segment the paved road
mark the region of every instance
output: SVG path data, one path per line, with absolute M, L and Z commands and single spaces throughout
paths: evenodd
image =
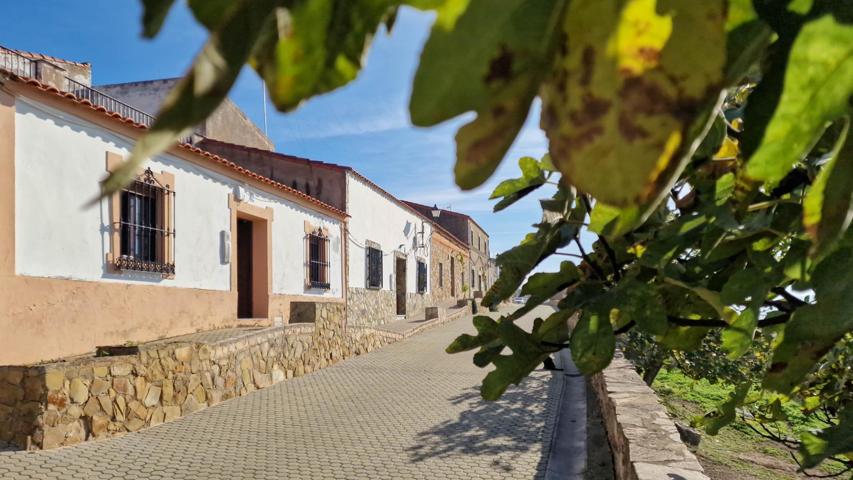
M 0 479 L 56 478 L 61 479 L 238 479 L 273 478 L 458 479 L 541 478 L 546 471 L 555 416 L 564 384 L 559 375 L 541 371 L 506 393 L 499 402 L 485 402 L 479 398 L 479 383 L 486 372 L 471 365 L 471 354 L 447 355 L 442 350 L 457 334 L 473 330 L 467 317 L 298 379 L 290 380 L 207 409 L 190 416 L 134 434 L 50 451 L 0 453 Z

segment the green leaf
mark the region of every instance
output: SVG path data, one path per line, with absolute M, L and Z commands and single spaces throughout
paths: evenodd
M 216 30 L 238 10 L 241 2 L 230 0 L 189 0 L 188 5 L 194 16 L 197 21 L 210 31 Z
M 412 122 L 419 126 L 431 126 L 469 111 L 484 112 L 493 107 L 495 96 L 516 83 L 526 84 L 522 91 L 533 90 L 547 68 L 554 41 L 556 19 L 564 5 L 565 1 L 532 2 L 521 0 L 471 0 L 461 16 L 452 23 L 437 21 L 422 51 L 419 65 L 414 79 L 410 107 Z
M 483 183 L 495 170 L 526 120 L 530 105 L 547 70 L 558 35 L 556 26 L 565 5 L 564 1 L 533 2 L 522 0 L 471 0 L 466 10 L 452 23 L 437 21 L 423 50 L 414 81 L 410 107 L 413 124 L 421 126 L 430 126 L 469 111 L 476 111 L 477 118 L 460 129 L 456 136 L 457 147 L 456 182 L 462 189 L 471 189 Z
M 694 154 L 694 158 L 707 159 L 711 159 L 720 148 L 726 138 L 727 132 L 727 125 L 723 114 L 718 114 L 714 119 L 708 132 L 705 136 Z
M 827 428 L 816 434 L 806 433 L 801 436 L 801 445 L 800 452 L 803 457 L 803 468 L 810 468 L 815 466 L 823 460 L 835 455 L 845 455 L 849 457 L 853 452 L 853 407 L 848 406 L 840 413 L 838 424 Z
M 847 333 L 853 330 L 853 297 L 850 293 L 853 289 L 853 246 L 837 250 L 828 256 L 816 267 L 812 277 L 817 303 L 798 308 L 792 315 L 785 327 L 783 339 L 774 350 L 772 362 L 763 382 L 764 386 L 784 394 L 791 392 L 814 367 L 817 362 Z
M 648 209 L 642 207 L 632 207 L 620 208 L 611 206 L 601 202 L 596 202 L 590 217 L 590 221 L 589 230 L 599 234 L 608 238 L 613 238 L 621 236 L 629 232 L 640 225 L 645 220 L 644 216 Z
M 484 378 L 481 388 L 481 396 L 487 400 L 496 400 L 501 396 L 510 384 L 517 384 L 548 357 L 549 353 L 543 350 L 534 337 L 523 330 L 512 322 L 502 321 L 499 325 L 500 336 L 505 345 L 511 349 L 512 355 L 499 355 L 491 361 L 497 367 Z
M 153 38 L 160 30 L 167 16 L 169 11 L 174 3 L 174 0 L 142 0 L 143 8 L 143 36 L 147 38 Z
M 770 287 L 763 278 L 762 272 L 757 268 L 751 267 L 734 273 L 730 276 L 720 292 L 720 300 L 723 304 L 730 305 L 751 305 L 760 306 Z
M 786 175 L 793 165 L 807 154 L 828 124 L 842 116 L 849 107 L 849 100 L 853 91 L 853 25 L 841 23 L 831 15 L 827 14 L 805 24 L 800 30 L 791 47 L 778 104 L 764 131 L 756 150 L 749 158 L 746 171 L 750 177 L 775 185 Z M 750 117 L 746 118 L 746 129 L 750 129 Z
M 542 125 L 549 139 L 551 156 L 563 175 L 562 179 L 606 204 L 616 207 L 643 205 L 653 208 L 695 150 L 711 123 L 722 84 L 725 59 L 725 0 L 711 0 L 700 2 L 575 0 L 570 3 L 563 29 L 567 36 L 567 48 L 561 49 L 552 74 L 542 88 Z
M 716 435 L 720 429 L 729 424 L 736 418 L 736 408 L 743 403 L 751 387 L 751 383 L 746 383 L 739 386 L 730 394 L 729 398 L 714 411 L 707 414 L 700 422 L 704 426 L 707 433 L 711 435 Z
M 724 350 L 728 352 L 727 357 L 731 360 L 736 360 L 749 350 L 752 345 L 758 322 L 758 315 L 756 309 L 751 308 L 747 308 L 740 313 L 728 327 L 724 329 L 721 335 L 721 343 Z
M 730 0 L 726 29 L 728 33 L 726 40 L 727 59 L 725 68 L 726 74 L 726 85 L 731 86 L 738 85 L 754 65 L 758 62 L 773 39 L 774 32 L 766 23 L 759 19 L 753 5 L 752 0 Z
M 653 335 L 665 334 L 669 327 L 662 297 L 654 286 L 630 278 L 622 281 L 612 292 L 610 296 L 612 302 L 609 306 L 611 321 L 617 315 L 621 326 L 633 320 L 640 329 Z
M 345 2 L 338 0 L 304 0 L 292 2 L 289 8 L 277 7 L 274 19 L 265 25 L 263 35 L 253 55 L 251 64 L 265 81 L 273 102 L 279 110 L 288 111 L 298 106 L 300 102 L 312 96 L 330 91 L 353 80 L 362 67 L 363 59 L 374 33 L 398 2 L 391 0 L 363 0 L 356 2 Z
M 446 352 L 451 354 L 466 351 L 489 344 L 499 337 L 498 328 L 498 323 L 490 317 L 481 315 L 474 317 L 473 323 L 478 333 L 476 336 L 468 334 L 463 334 L 458 337 L 446 348 Z
M 725 306 L 721 300 L 719 293 L 699 285 L 692 285 L 673 278 L 665 278 L 664 282 L 690 291 L 712 308 L 718 315 L 723 316 L 725 311 Z
M 521 291 L 522 296 L 528 295 L 530 296 L 524 306 L 513 312 L 510 318 L 515 319 L 519 318 L 537 306 L 548 300 L 575 283 L 581 278 L 581 273 L 573 263 L 566 261 L 560 263 L 560 272 L 547 272 L 535 273 L 528 278 Z
M 813 243 L 811 253 L 815 257 L 820 257 L 829 251 L 836 241 L 840 239 L 849 226 L 853 217 L 853 135 L 849 134 L 849 118 L 845 118 L 841 134 L 827 164 L 823 167 L 806 195 L 803 207 L 803 224 Z
M 494 213 L 504 209 L 535 190 L 545 183 L 546 179 L 538 161 L 531 157 L 522 157 L 519 161 L 519 166 L 522 172 L 522 177 L 505 180 L 497 186 L 490 197 L 492 199 L 504 197 L 501 201 L 496 204 L 494 208 Z
M 576 222 L 576 217 L 584 214 L 582 210 L 575 209 L 570 213 L 568 222 L 561 216 L 554 222 L 543 222 L 539 224 L 539 230 L 533 234 L 528 234 L 520 244 L 498 255 L 495 261 L 501 270 L 501 274 L 483 298 L 482 304 L 486 306 L 495 306 L 513 294 L 532 270 L 546 258 L 565 245 L 577 234 L 579 227 Z
M 483 368 L 490 364 L 506 348 L 501 342 L 495 342 L 499 344 L 495 346 L 484 346 L 473 356 L 473 362 L 478 368 Z
M 604 369 L 611 362 L 615 349 L 615 338 L 613 329 L 608 316 L 593 309 L 588 309 L 583 311 L 580 319 L 572 332 L 570 346 L 573 360 L 580 371 L 587 376 Z
M 165 99 L 154 123 L 149 130 L 136 144 L 126 161 L 122 164 L 102 182 L 102 196 L 106 196 L 120 189 L 135 177 L 137 171 L 144 161 L 163 152 L 189 133 L 193 127 L 207 118 L 222 102 L 235 82 L 242 67 L 246 62 L 263 27 L 267 22 L 276 2 L 272 0 L 243 1 L 237 2 L 235 13 L 221 24 L 217 30 L 211 32 L 209 39 L 195 59 L 187 75 L 179 81 Z

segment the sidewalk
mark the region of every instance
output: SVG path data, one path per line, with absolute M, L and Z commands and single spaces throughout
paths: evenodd
M 120 479 L 321 479 L 356 478 L 493 479 L 544 478 L 564 383 L 562 372 L 536 371 L 520 385 L 509 389 L 499 401 L 487 402 L 479 397 L 479 385 L 486 372 L 471 364 L 472 353 L 448 355 L 443 350 L 459 333 L 473 332 L 469 315 L 401 341 L 319 371 L 223 403 L 175 421 L 121 437 L 47 451 L 0 453 L 0 479 Z

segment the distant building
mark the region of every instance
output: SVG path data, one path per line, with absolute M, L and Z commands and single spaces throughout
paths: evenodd
M 384 323 L 400 318 L 416 318 L 424 315 L 425 307 L 454 302 L 442 296 L 440 301 L 433 297 L 435 286 L 435 268 L 439 268 L 432 256 L 433 222 L 429 213 L 423 214 L 395 197 L 351 167 L 329 163 L 204 138 L 198 145 L 205 150 L 227 157 L 245 168 L 297 189 L 320 200 L 343 210 L 349 214 L 348 239 L 347 322 L 354 325 L 372 325 Z
M 490 288 L 496 278 L 491 274 L 490 262 L 489 237 L 485 230 L 470 216 L 457 212 L 445 209 L 438 209 L 441 213 L 436 221 L 439 225 L 452 234 L 466 245 L 468 250 L 469 263 L 467 267 L 466 275 L 467 279 L 466 284 L 470 287 L 474 297 L 479 298 Z M 425 215 L 432 211 L 435 207 L 406 201 L 408 205 Z
M 274 144 L 231 100 L 226 98 L 220 106 L 200 125 L 196 127 L 196 134 L 202 137 L 268 150 L 274 150 Z M 168 93 L 173 89 L 179 78 L 172 78 L 102 85 L 95 87 L 100 91 L 148 114 L 156 114 Z
M 53 85 L 66 85 L 33 54 L 15 57 L 17 71 L 8 60 L 0 64 L 0 305 L 0 365 L 21 364 L 91 352 L 97 346 L 138 342 L 229 326 L 288 323 L 294 302 L 345 302 L 346 213 L 300 191 L 245 170 L 226 159 L 187 144 L 179 144 L 145 163 L 132 183 L 111 197 L 91 203 L 99 194 L 98 183 L 128 154 L 145 130 L 134 118 L 143 113 L 125 105 L 110 112 L 103 92 L 74 83 L 73 96 Z M 3 50 L 9 58 L 18 54 Z

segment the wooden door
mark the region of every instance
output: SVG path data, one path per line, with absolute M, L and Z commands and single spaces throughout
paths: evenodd
M 396 311 L 397 315 L 406 315 L 406 258 L 396 258 L 395 263 L 396 302 Z
M 238 318 L 253 318 L 253 304 L 252 300 L 253 296 L 253 241 L 252 234 L 253 226 L 251 221 L 238 219 L 237 224 L 237 277 L 238 299 Z
M 450 270 L 451 296 L 454 297 L 456 296 L 456 284 L 455 279 L 456 281 L 455 272 L 455 258 L 451 257 Z

